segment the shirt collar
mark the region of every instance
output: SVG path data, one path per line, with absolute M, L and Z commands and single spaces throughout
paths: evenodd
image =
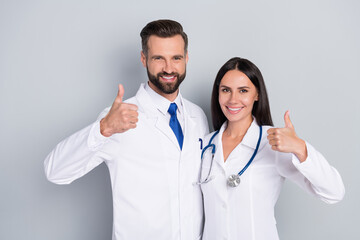
M 166 115 L 168 112 L 169 107 L 172 102 L 167 99 L 156 92 L 150 87 L 148 83 L 145 84 L 145 89 L 146 91 L 149 95 L 157 108 L 162 114 Z M 174 102 L 177 105 L 179 113 L 182 114 L 183 107 L 182 102 L 182 97 L 179 89 L 179 92 Z
M 260 130 L 259 132 L 259 127 L 256 121 L 255 117 L 253 117 L 253 120 L 245 135 L 242 140 L 240 144 L 247 146 L 251 148 L 255 149 L 258 141 Z M 221 127 L 219 134 L 221 137 L 223 133 L 227 126 L 227 121 L 225 121 Z

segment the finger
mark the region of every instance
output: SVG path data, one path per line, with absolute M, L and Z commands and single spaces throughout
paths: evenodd
M 278 140 L 272 139 L 273 140 L 269 140 L 269 144 L 272 146 L 278 146 L 279 144 Z
M 129 110 L 126 112 L 126 116 L 130 117 L 131 118 L 137 118 L 139 114 L 138 113 L 137 111 Z
M 117 98 L 119 99 L 120 103 L 123 101 L 124 92 L 124 88 L 122 84 L 119 84 L 118 87 L 118 91 Z
M 138 117 L 137 114 L 131 114 L 127 116 L 128 121 L 133 122 L 137 122 L 138 121 Z
M 289 110 L 287 110 L 284 115 L 285 127 L 294 129 L 294 127 L 290 119 L 290 118 L 289 114 L 290 116 Z
M 271 128 L 267 130 L 268 135 L 271 135 L 275 134 L 276 130 L 276 128 Z
M 278 147 L 275 145 L 274 145 L 270 148 L 275 151 L 279 151 Z
M 132 129 L 136 128 L 137 124 L 136 126 L 136 123 L 131 123 L 128 125 L 128 129 Z
M 276 136 L 273 134 L 271 134 L 267 136 L 268 141 L 269 140 L 276 139 Z
M 138 106 L 134 104 L 127 103 L 123 103 L 122 106 L 122 108 L 128 110 L 132 111 L 136 111 L 138 110 Z

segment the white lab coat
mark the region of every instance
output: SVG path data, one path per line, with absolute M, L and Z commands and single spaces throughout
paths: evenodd
M 139 120 L 136 128 L 120 134 L 115 134 L 109 138 L 105 138 L 100 134 L 99 121 L 105 116 L 109 109 L 104 110 L 95 123 L 74 134 L 57 145 L 45 160 L 45 170 L 47 178 L 51 181 L 58 184 L 68 184 L 87 173 L 102 162 L 106 163 L 109 169 L 112 184 L 114 217 L 113 238 L 117 240 L 129 239 L 184 240 L 201 239 L 203 223 L 203 207 L 200 186 L 192 184 L 197 181 L 200 164 L 200 143 L 199 139 L 208 133 L 208 126 L 205 114 L 199 107 L 182 98 L 185 124 L 183 148 L 181 152 L 176 137 L 169 126 L 169 123 L 159 112 L 142 84 L 135 97 L 125 101 L 138 106 Z
M 241 183 L 237 188 L 229 187 L 226 183 L 228 176 L 238 173 L 247 163 L 255 150 L 259 135 L 259 127 L 254 120 L 240 144 L 232 151 L 225 163 L 223 155 L 222 142 L 222 134 L 226 127 L 226 122 L 221 128 L 218 134 L 213 141 L 216 147 L 216 151 L 210 176 L 212 180 L 201 185 L 204 198 L 205 218 L 205 224 L 203 236 L 203 240 L 217 240 L 221 239 L 236 240 L 277 240 L 278 236 L 274 214 L 274 207 L 279 196 L 285 177 L 290 179 L 311 194 L 328 203 L 334 203 L 341 200 L 344 195 L 344 186 L 341 178 L 336 169 L 329 165 L 325 158 L 308 143 L 306 143 L 308 158 L 301 164 L 294 154 L 273 151 L 267 139 L 267 130 L 271 127 L 263 126 L 262 138 L 258 152 L 250 166 L 240 177 Z M 204 153 L 202 173 L 202 179 L 205 179 L 210 168 L 211 156 L 211 149 Z M 205 145 L 210 141 L 211 133 L 205 139 Z

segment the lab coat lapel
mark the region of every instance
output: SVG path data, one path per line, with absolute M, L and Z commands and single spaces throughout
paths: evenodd
M 170 127 L 168 122 L 162 117 L 161 116 L 162 112 L 161 114 L 159 111 L 156 107 L 151 98 L 146 91 L 143 84 L 142 83 L 136 95 L 136 98 L 139 103 L 139 111 L 140 111 L 144 112 L 148 120 L 153 120 L 154 122 L 155 127 L 163 134 L 174 144 L 175 144 L 180 151 L 180 147 L 176 137 L 174 133 Z
M 189 148 L 191 144 L 195 144 L 194 140 L 194 136 L 195 135 L 191 134 L 196 132 L 196 117 L 191 111 L 191 109 L 187 109 L 185 104 L 184 99 L 181 99 L 183 107 L 185 123 L 184 130 L 183 129 L 184 137 L 183 150 Z
M 180 151 L 180 147 L 177 139 L 174 132 L 172 130 L 169 125 L 169 122 L 168 122 L 161 118 L 158 118 L 156 124 L 155 123 L 156 128 L 169 138 L 169 140 L 178 147 Z
M 217 135 L 214 140 L 214 143 L 216 147 L 215 156 L 214 154 L 214 159 L 216 163 L 219 167 L 225 171 L 225 166 L 223 154 L 222 137 L 224 131 L 227 125 L 227 122 L 225 122 L 221 127 L 218 134 Z

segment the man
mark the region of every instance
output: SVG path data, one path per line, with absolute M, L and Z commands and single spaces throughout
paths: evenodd
M 182 98 L 178 88 L 185 77 L 188 58 L 187 49 L 188 39 L 180 24 L 171 20 L 159 20 L 148 23 L 141 32 L 142 44 L 141 61 L 147 70 L 149 82 L 141 85 L 135 97 L 123 102 L 124 87 L 120 84 L 118 94 L 111 108 L 105 109 L 96 122 L 74 134 L 57 145 L 45 160 L 45 170 L 48 180 L 58 184 L 67 184 L 84 175 L 102 162 L 106 163 L 109 169 L 113 193 L 113 206 L 114 212 L 113 239 L 124 239 L 137 240 L 146 239 L 167 240 L 171 239 L 180 240 L 201 239 L 203 219 L 201 192 L 198 185 L 194 184 L 198 179 L 198 173 L 200 165 L 201 144 L 198 140 L 208 133 L 208 124 L 203 111 L 197 106 Z

